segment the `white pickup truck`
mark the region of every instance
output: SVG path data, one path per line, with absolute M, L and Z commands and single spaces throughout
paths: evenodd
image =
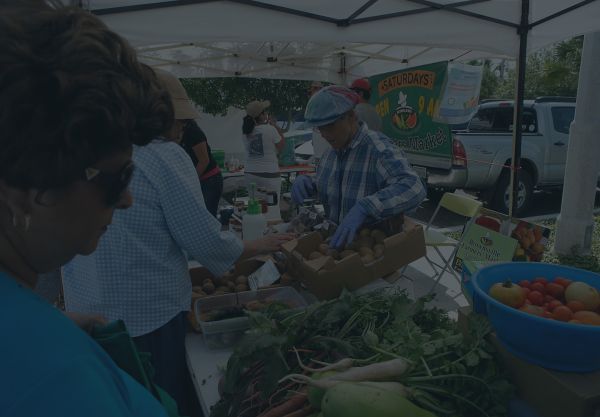
M 428 188 L 433 196 L 441 191 L 452 191 L 456 189 L 463 189 L 475 192 L 494 209 L 506 212 L 508 205 L 510 170 L 506 167 L 510 165 L 512 153 L 513 101 L 507 100 L 492 100 L 482 103 L 464 131 L 453 131 L 452 159 L 408 154 L 409 159 L 417 171 L 426 177 Z M 559 187 L 563 185 L 570 125 L 574 117 L 575 107 L 575 99 L 562 97 L 542 97 L 535 100 L 525 100 L 522 127 L 522 154 L 516 215 L 524 213 L 531 205 L 534 188 L 544 188 Z

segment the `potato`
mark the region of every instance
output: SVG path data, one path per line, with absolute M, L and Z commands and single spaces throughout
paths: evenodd
M 374 256 L 374 253 L 372 249 L 368 247 L 364 247 L 364 246 L 359 249 L 359 253 L 361 257 L 368 256 L 366 255 Z
M 288 273 L 285 273 L 281 275 L 280 279 L 280 283 L 283 285 L 289 285 L 293 283 L 294 282 L 294 278 Z
M 371 234 L 371 230 L 367 228 L 363 228 L 360 232 L 359 235 L 361 237 L 369 237 Z
M 227 293 L 221 290 L 218 290 L 214 292 L 213 295 L 223 295 Z
M 215 292 L 221 292 L 219 291 L 226 293 L 231 291 L 229 290 L 228 286 L 220 286 L 218 287 L 217 287 Z
M 329 249 L 327 255 L 332 257 L 332 258 L 337 260 L 338 259 L 340 258 L 340 255 L 338 251 L 334 249 Z
M 356 240 L 347 245 L 345 249 L 348 250 L 354 251 L 358 251 L 360 247 L 360 244 Z
M 384 239 L 387 237 L 385 233 L 382 230 L 376 229 L 371 232 L 371 237 L 374 239 L 376 243 L 383 243 Z
M 328 255 L 328 253 L 330 249 L 328 245 L 324 243 L 322 243 L 321 245 L 320 243 L 318 250 L 321 254 L 326 255 Z
M 203 291 L 202 286 L 192 286 L 192 291 L 195 292 L 199 292 Z
M 247 285 L 248 280 L 246 276 L 244 275 L 239 275 L 235 280 L 235 284 L 240 284 Z
M 202 283 L 203 285 L 208 284 L 206 283 L 212 284 L 214 285 L 213 281 L 211 280 L 213 279 L 207 278 L 205 279 L 204 279 Z
M 250 311 L 257 311 L 263 308 L 264 308 L 264 304 L 257 300 L 252 300 L 244 304 L 245 309 L 246 309 Z
M 322 252 L 314 251 L 310 253 L 308 259 L 310 260 L 314 260 L 319 258 L 323 256 Z
M 361 259 L 364 264 L 366 264 L 370 263 L 374 261 L 374 258 L 372 254 L 366 254 L 368 255 L 361 256 Z
M 365 236 L 367 237 L 360 237 L 357 241 L 357 242 L 359 245 L 359 249 L 360 251 L 360 247 L 365 247 L 372 248 L 375 243 L 375 239 L 369 236 Z
M 231 281 L 228 281 L 227 284 L 227 286 L 230 292 L 236 291 L 235 290 L 235 288 L 236 284 Z
M 383 244 L 375 244 L 373 248 L 373 254 L 375 258 L 379 258 L 379 257 L 383 256 L 385 247 L 384 246 Z
M 245 284 L 239 284 L 235 286 L 235 292 L 239 292 L 246 291 L 250 288 Z
M 213 281 L 214 285 L 217 287 L 227 286 L 228 281 L 229 282 L 228 278 L 221 276 L 222 277 L 215 278 Z
M 211 294 L 215 292 L 215 287 L 213 283 L 212 282 L 207 282 L 202 286 L 202 290 L 207 294 Z
M 345 250 L 340 253 L 340 258 L 343 259 L 344 259 L 356 253 L 355 251 L 351 250 Z

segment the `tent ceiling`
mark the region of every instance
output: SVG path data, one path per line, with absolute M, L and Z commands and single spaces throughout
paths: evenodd
M 337 0 L 333 1 L 313 0 L 189 0 L 169 1 L 147 0 L 89 0 L 84 4 L 136 47 L 146 62 L 164 67 L 182 77 L 234 76 L 309 79 L 336 81 L 443 60 L 463 60 L 484 57 L 516 57 L 518 53 L 522 0 Z M 531 50 L 577 35 L 600 29 L 600 0 L 529 0 L 530 6 L 528 45 Z

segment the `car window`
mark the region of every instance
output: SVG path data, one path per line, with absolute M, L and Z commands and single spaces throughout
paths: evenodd
M 554 128 L 558 132 L 566 134 L 569 134 L 571 122 L 574 120 L 575 107 L 553 107 L 551 110 Z
M 504 133 L 508 133 L 512 132 L 513 118 L 513 107 L 493 107 L 480 109 L 472 119 L 469 124 L 468 130 L 474 132 Z M 537 133 L 537 117 L 534 109 L 524 109 L 522 123 L 522 132 L 527 133 Z

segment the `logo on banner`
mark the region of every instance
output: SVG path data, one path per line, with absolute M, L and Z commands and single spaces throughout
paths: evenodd
M 394 126 L 399 130 L 403 132 L 408 132 L 415 129 L 418 125 L 419 119 L 418 114 L 413 107 L 407 104 L 408 95 L 407 97 L 401 90 L 398 95 L 398 106 L 395 110 L 392 116 L 392 122 Z

